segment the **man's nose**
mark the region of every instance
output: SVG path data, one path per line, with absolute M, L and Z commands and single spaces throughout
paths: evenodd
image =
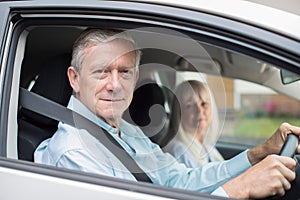
M 118 71 L 119 70 L 112 70 L 109 75 L 109 79 L 107 85 L 107 89 L 110 90 L 116 90 L 120 85 L 120 77 Z

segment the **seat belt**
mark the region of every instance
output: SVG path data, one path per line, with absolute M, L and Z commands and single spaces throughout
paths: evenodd
M 24 108 L 58 121 L 65 123 L 69 125 L 78 129 L 84 129 L 97 139 L 120 160 L 125 167 L 129 170 L 138 181 L 140 181 L 152 183 L 151 179 L 147 176 L 145 172 L 139 167 L 135 161 L 111 135 L 106 130 L 102 128 L 98 125 L 76 112 L 53 101 L 20 87 L 20 105 Z M 76 121 L 80 121 L 80 123 L 75 123 Z

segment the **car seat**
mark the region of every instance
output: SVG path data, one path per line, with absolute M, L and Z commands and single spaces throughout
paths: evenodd
M 155 82 L 151 80 L 144 80 L 139 82 L 134 92 L 132 101 L 129 107 L 125 112 L 123 118 L 130 123 L 134 124 L 140 127 L 146 136 L 147 136 L 155 143 L 161 146 L 161 147 L 165 145 L 163 141 L 166 136 L 168 130 L 169 120 L 169 115 L 166 111 L 165 106 L 167 99 L 166 95 L 164 95 L 164 90 L 167 91 L 168 89 L 162 86 L 160 86 Z
M 72 88 L 70 87 L 67 75 L 67 69 L 70 64 L 70 60 L 71 56 L 68 54 L 64 54 L 62 55 L 56 56 L 49 59 L 42 68 L 36 79 L 31 91 L 47 98 L 65 106 L 66 106 L 70 97 L 72 92 Z M 20 107 L 18 115 L 18 158 L 24 160 L 33 161 L 33 155 L 35 150 L 40 143 L 47 138 L 51 137 L 57 129 L 57 125 L 58 123 L 54 120 L 49 118 L 25 109 Z

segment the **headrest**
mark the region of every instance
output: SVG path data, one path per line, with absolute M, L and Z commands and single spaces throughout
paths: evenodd
M 129 107 L 129 112 L 131 117 L 136 124 L 136 125 L 144 127 L 150 124 L 153 116 L 150 116 L 150 109 L 155 105 L 159 105 L 163 107 L 165 102 L 165 99 L 161 88 L 155 83 L 146 83 L 148 84 L 144 84 L 136 89 L 133 95 L 133 99 Z
M 166 99 L 164 95 L 163 90 L 157 83 L 147 81 L 143 81 L 145 82 L 140 83 L 136 90 L 135 90 L 133 95 L 133 99 L 129 107 L 124 114 L 123 118 L 130 123 L 134 124 L 140 127 L 146 136 L 147 136 L 154 142 L 159 143 L 159 139 L 161 138 L 162 134 L 165 130 L 168 123 L 168 117 L 164 106 Z
M 67 75 L 67 70 L 70 64 L 71 56 L 68 54 L 62 54 L 64 55 L 55 56 L 48 60 L 42 68 L 40 73 L 37 78 L 31 90 L 31 91 L 40 95 L 56 102 L 65 106 L 66 106 L 70 97 L 72 93 L 72 89 L 69 83 Z M 31 121 L 35 123 L 39 124 L 39 126 L 56 126 L 57 122 L 51 119 L 32 112 L 24 109 L 22 112 L 22 117 L 26 118 L 27 121 Z

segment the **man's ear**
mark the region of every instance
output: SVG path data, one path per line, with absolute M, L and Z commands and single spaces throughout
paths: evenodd
M 79 75 L 76 69 L 72 66 L 70 66 L 67 71 L 67 73 L 69 81 L 70 84 L 73 89 L 74 92 L 77 93 L 79 92 L 79 88 L 78 79 Z

